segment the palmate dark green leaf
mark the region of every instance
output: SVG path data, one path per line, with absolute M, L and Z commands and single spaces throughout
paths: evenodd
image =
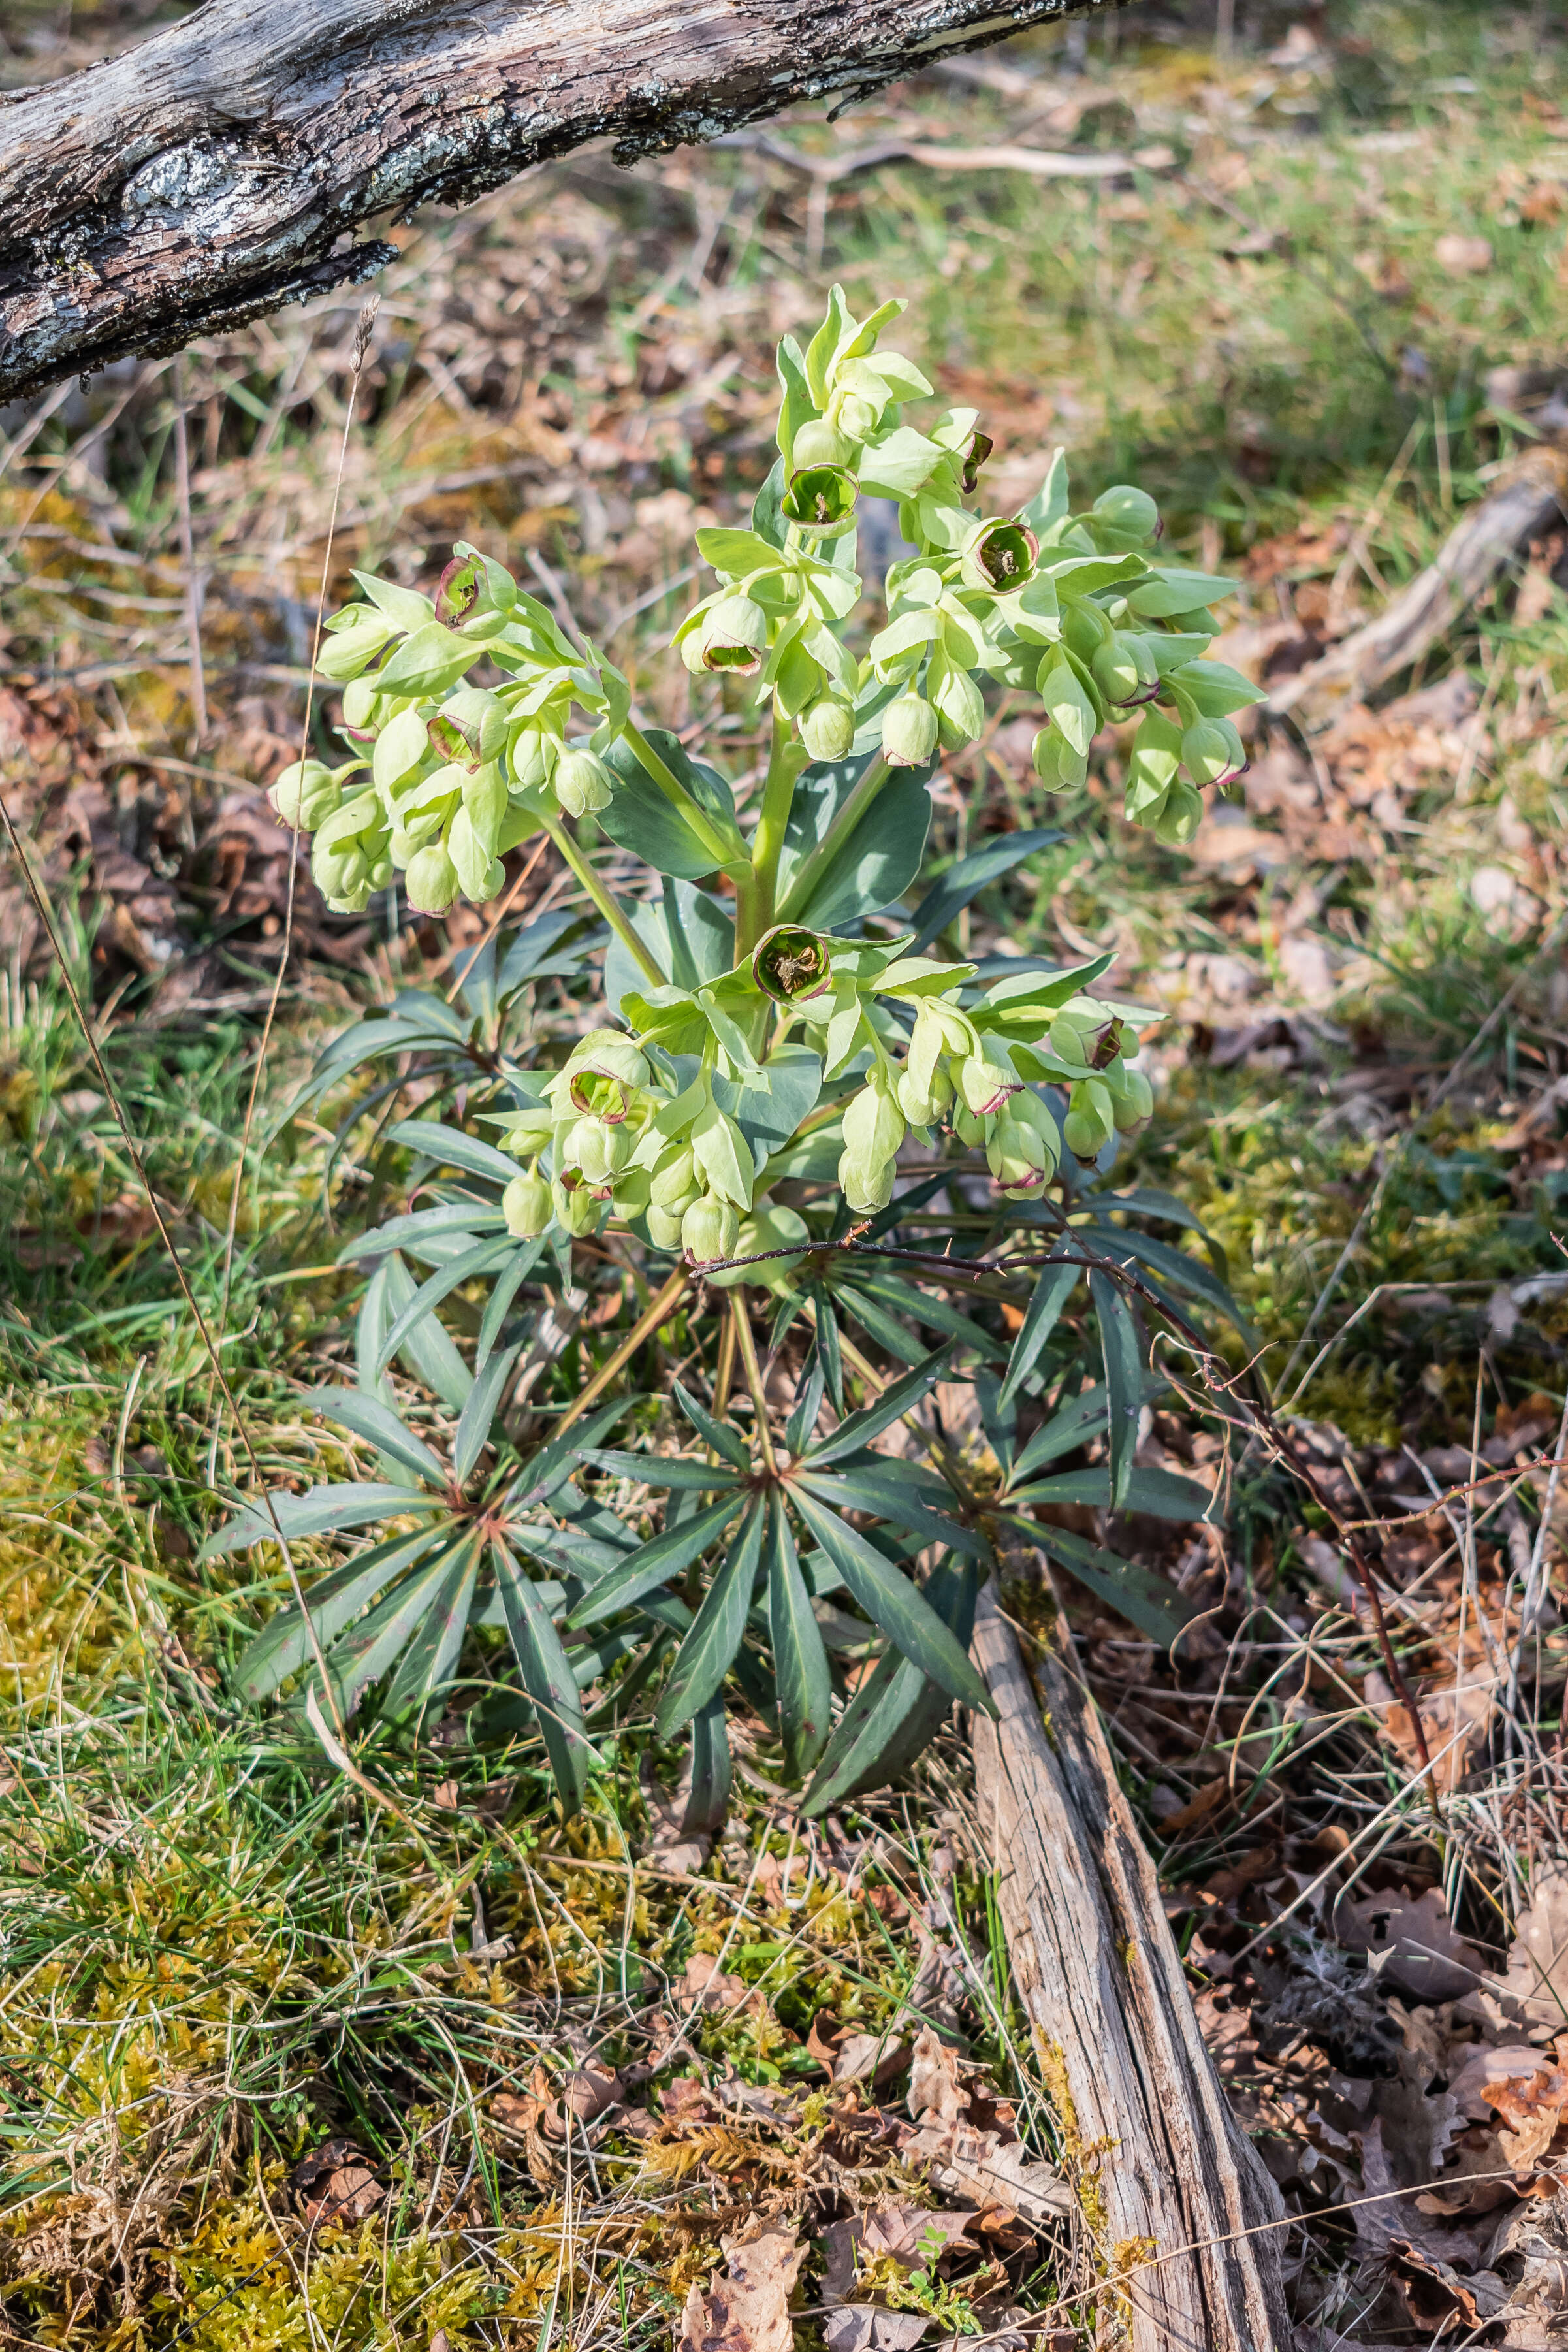
M 693 1719 L 691 1740 L 691 1783 L 680 1829 L 686 1835 L 706 1834 L 718 1831 L 727 1816 L 732 1782 L 732 1762 L 722 1698 L 716 1696 Z
M 574 1628 L 598 1622 L 616 1610 L 638 1601 L 674 1576 L 680 1574 L 714 1542 L 741 1509 L 743 1496 L 737 1491 L 661 1535 L 602 1577 L 574 1607 L 567 1622 Z
M 466 1631 L 476 1582 L 482 1543 L 478 1535 L 471 1535 L 458 1545 L 448 1563 L 445 1577 L 403 1654 L 382 1704 L 382 1714 L 393 1721 L 418 1712 L 446 1685 L 454 1673 Z
M 1105 1375 L 1108 1444 L 1112 1505 L 1123 1507 L 1134 1464 L 1144 1388 L 1142 1347 L 1131 1306 L 1110 1275 L 1094 1272 L 1089 1277 L 1090 1293 L 1099 1327 Z
M 1082 1276 L 1082 1268 L 1072 1265 L 1048 1265 L 1042 1269 L 1015 1341 L 998 1402 L 1004 1409 L 1018 1393 L 1048 1343 L 1067 1302 Z
M 1116 1229 L 1113 1234 L 1095 1233 L 1094 1243 L 1111 1256 L 1134 1260 L 1162 1276 L 1172 1287 L 1193 1294 L 1227 1318 L 1250 1348 L 1260 1346 L 1260 1337 L 1223 1281 L 1207 1266 L 1186 1253 L 1145 1234 L 1124 1229 Z
M 786 1767 L 791 1778 L 800 1778 L 811 1768 L 828 1738 L 831 1724 L 831 1675 L 782 1500 L 776 1492 L 769 1497 L 766 1535 L 768 1623 Z
M 716 1452 L 738 1470 L 745 1471 L 750 1467 L 750 1457 L 745 1443 L 733 1429 L 715 1419 L 677 1379 L 674 1383 L 674 1393 L 684 1413 L 700 1436 Z
M 892 1309 L 908 1314 L 916 1322 L 948 1334 L 955 1344 L 961 1342 L 976 1349 L 984 1360 L 1006 1360 L 1009 1345 L 943 1299 L 932 1297 L 894 1274 L 881 1272 L 867 1274 L 858 1271 L 842 1288 L 873 1297 Z
M 475 1370 L 476 1377 L 482 1373 L 518 1288 L 534 1268 L 546 1244 L 543 1235 L 517 1244 L 512 1259 L 507 1264 L 492 1289 L 483 1315 L 476 1348 Z
M 740 1647 L 760 1560 L 766 1508 L 759 1497 L 753 1504 L 712 1580 L 691 1628 L 682 1643 L 656 1710 L 655 1726 L 660 1737 L 670 1738 L 716 1694 Z
M 955 862 L 923 898 L 912 917 L 916 935 L 907 952 L 917 956 L 941 934 L 979 891 L 1034 854 L 1062 841 L 1066 837 L 1059 828 L 1006 834 L 996 837 L 985 846 Z
M 486 1443 L 490 1440 L 497 1411 L 522 1344 L 520 1339 L 504 1350 L 489 1355 L 464 1406 L 453 1441 L 453 1469 L 459 1485 L 466 1483 Z
M 825 1465 L 870 1444 L 872 1439 L 915 1407 L 940 1376 L 949 1351 L 946 1345 L 927 1356 L 919 1365 L 889 1384 L 878 1400 L 844 1418 L 835 1431 L 810 1449 L 809 1458 L 814 1465 Z
M 409 1471 L 418 1480 L 440 1490 L 447 1484 L 447 1470 L 432 1450 L 410 1430 L 390 1407 L 360 1391 L 344 1388 L 314 1390 L 299 1399 L 302 1411 L 313 1412 L 375 1444 L 381 1453 Z
M 815 1352 L 824 1372 L 828 1394 L 835 1412 L 841 1419 L 845 1409 L 841 1351 L 837 1317 L 825 1286 L 819 1283 L 812 1288 L 816 1308 L 815 1329 Z
M 920 1362 L 927 1351 L 925 1340 L 882 1302 L 852 1283 L 840 1278 L 832 1283 L 832 1296 L 841 1314 L 852 1319 L 898 1361 L 907 1366 Z
M 1196 1607 L 1154 1570 L 1123 1558 L 1068 1530 L 1019 1516 L 1015 1522 L 1045 1554 L 1069 1570 L 1094 1593 L 1161 1646 L 1168 1647 L 1183 1627 L 1197 1613 Z
M 794 1507 L 834 1565 L 855 1601 L 903 1654 L 954 1697 L 988 1712 L 995 1712 L 983 1683 L 967 1655 L 911 1581 L 862 1536 L 798 1485 L 790 1491 Z
M 1163 1470 L 1133 1468 L 1121 1508 L 1184 1523 L 1204 1518 L 1214 1498 L 1200 1484 Z M 1104 1466 L 1064 1472 L 1009 1492 L 1009 1503 L 1074 1503 L 1098 1507 L 1110 1507 L 1110 1477 Z
M 376 1369 L 381 1340 L 385 1331 L 413 1298 L 416 1286 L 401 1255 L 393 1254 L 382 1261 L 367 1286 L 355 1332 L 361 1390 L 380 1395 L 382 1375 Z M 473 1384 L 473 1376 L 446 1331 L 434 1317 L 416 1321 L 401 1350 L 405 1367 L 455 1412 L 460 1412 Z
M 403 1580 L 340 1640 L 327 1657 L 337 1688 L 339 1704 L 345 1718 L 354 1713 L 365 1691 L 390 1671 L 398 1656 L 434 1606 L 446 1580 L 450 1563 L 444 1550 Z
M 548 1501 L 569 1481 L 583 1451 L 589 1448 L 635 1405 L 645 1401 L 644 1392 L 631 1391 L 596 1408 L 587 1420 L 547 1442 L 535 1454 L 508 1491 L 508 1507 L 517 1510 Z
M 889 1649 L 853 1695 L 837 1724 L 800 1810 L 810 1819 L 851 1797 L 896 1779 L 933 1738 L 951 1706 L 950 1696 L 894 1650 Z M 982 1572 L 971 1564 L 961 1569 L 944 1564 L 933 1572 L 925 1589 L 931 1606 L 958 1643 L 967 1649 Z
M 1096 1382 L 1068 1401 L 1030 1439 L 1016 1461 L 1011 1475 L 1013 1483 L 1026 1479 L 1036 1470 L 1072 1451 L 1098 1433 L 1105 1422 L 1107 1409 L 1104 1384 Z
M 449 1522 L 429 1526 L 379 1545 L 316 1580 L 305 1595 L 317 1637 L 324 1650 L 374 1597 L 439 1544 L 448 1545 L 455 1539 L 456 1528 Z M 314 1654 L 310 1633 L 298 1607 L 282 1606 L 244 1651 L 235 1671 L 235 1688 L 242 1702 L 256 1703 L 267 1696 Z
M 422 990 L 399 990 L 392 997 L 390 1009 L 393 1017 L 403 1019 L 440 1034 L 447 1043 L 462 1046 L 467 1043 L 472 1024 L 455 1006 L 430 992 Z
M 731 1467 L 714 1465 L 691 1457 L 654 1455 L 610 1449 L 579 1448 L 581 1457 L 613 1475 L 643 1483 L 652 1488 L 716 1491 L 737 1485 L 742 1473 Z
M 475 1201 L 444 1201 L 439 1205 L 392 1218 L 375 1228 L 345 1243 L 338 1253 L 338 1263 L 362 1262 L 406 1246 L 419 1255 L 422 1244 L 449 1237 L 474 1242 L 486 1234 L 505 1231 L 505 1219 L 498 1206 Z
M 784 1446 L 787 1454 L 795 1455 L 801 1452 L 815 1426 L 825 1391 L 826 1375 L 819 1352 L 814 1349 L 810 1352 L 802 1369 L 794 1403 L 784 1431 Z
M 244 1505 L 238 1514 L 207 1538 L 197 1555 L 201 1560 L 214 1558 L 260 1543 L 296 1540 L 310 1536 L 358 1528 L 394 1514 L 433 1512 L 444 1507 L 440 1498 L 405 1486 L 377 1482 L 358 1482 L 319 1486 L 298 1496 L 276 1490 Z
M 389 1139 L 423 1154 L 438 1164 L 454 1166 L 504 1186 L 519 1172 L 520 1163 L 482 1140 L 436 1121 L 413 1118 L 401 1121 L 390 1130 Z
M 435 1307 L 464 1282 L 475 1279 L 503 1265 L 515 1246 L 510 1237 L 504 1234 L 479 1242 L 447 1263 L 423 1283 L 394 1319 L 381 1339 L 375 1368 L 378 1377 L 416 1327 L 432 1318 Z
M 939 1544 L 982 1558 L 989 1549 L 982 1537 L 931 1506 L 928 1488 L 924 1494 L 910 1476 L 911 1465 L 903 1462 L 873 1467 L 858 1464 L 835 1475 L 813 1470 L 801 1473 L 800 1485 L 836 1509 L 873 1513 L 920 1537 L 924 1542 Z
M 492 1543 L 491 1552 L 507 1616 L 508 1633 L 525 1691 L 535 1705 L 540 1734 L 565 1812 L 569 1817 L 580 1811 L 594 1761 L 594 1749 L 586 1734 L 579 1688 L 562 1643 L 549 1612 L 504 1544 Z
M 582 915 L 570 910 L 548 913 L 520 927 L 505 945 L 495 983 L 497 997 L 505 998 L 538 974 L 538 969 L 563 935 L 582 921 Z M 579 961 L 589 950 L 586 938 L 570 956 L 551 960 L 555 969 L 566 969 Z

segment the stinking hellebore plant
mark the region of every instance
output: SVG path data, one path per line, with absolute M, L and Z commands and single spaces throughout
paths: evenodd
M 1203 1491 L 1134 1465 L 1139 1412 L 1150 1393 L 1134 1305 L 1180 1322 L 1175 1292 L 1235 1314 L 1210 1268 L 1123 1217 L 1185 1218 L 1166 1196 L 1084 1189 L 1153 1108 L 1133 1009 L 1092 994 L 1110 956 L 1056 971 L 1030 958 L 957 961 L 941 941 L 975 891 L 1057 835 L 1007 835 L 957 864 L 906 914 L 927 836 L 933 768 L 981 730 L 989 688 L 1039 698 L 1034 771 L 1051 790 L 1082 784 L 1095 733 L 1134 716 L 1125 814 L 1179 845 L 1244 756 L 1231 714 L 1259 698 L 1236 670 L 1206 657 L 1225 580 L 1157 561 L 1159 516 L 1142 489 L 1117 487 L 1075 514 L 1060 452 L 1036 498 L 1014 515 L 989 511 L 982 485 L 990 445 L 969 408 L 909 422 L 930 384 L 879 340 L 900 304 L 855 320 L 838 289 L 810 346 L 779 345 L 779 457 L 745 528 L 700 529 L 696 550 L 716 578 L 674 638 L 688 671 L 741 681 L 768 727 L 766 775 L 745 820 L 727 779 L 667 733 L 635 724 L 627 680 L 485 554 L 459 545 L 434 596 L 356 573 L 364 595 L 329 619 L 319 670 L 341 690 L 342 762 L 298 764 L 273 787 L 279 815 L 313 836 L 314 877 L 332 907 L 356 911 L 399 873 L 411 908 L 434 915 L 498 894 L 506 853 L 543 830 L 605 927 L 576 940 L 559 912 L 461 963 L 459 1002 L 408 991 L 328 1049 L 316 1094 L 372 1060 L 396 1066 L 374 1103 L 418 1077 L 423 1114 L 390 1128 L 423 1202 L 347 1244 L 372 1270 L 359 1321 L 359 1385 L 310 1402 L 379 1453 L 378 1479 L 248 1500 L 207 1550 L 398 1523 L 273 1618 L 239 1666 L 241 1693 L 258 1701 L 324 1656 L 342 1717 L 377 1689 L 383 1715 L 414 1720 L 453 1688 L 471 1625 L 506 1630 L 522 1690 L 488 1687 L 474 1723 L 534 1727 L 568 1810 L 581 1802 L 599 1727 L 622 1721 L 646 1689 L 662 1737 L 693 1727 L 691 1826 L 720 1817 L 730 1774 L 723 1693 L 738 1690 L 818 1810 L 903 1769 L 955 1700 L 988 1704 L 966 1652 L 977 1582 L 998 1539 L 1024 1534 L 1159 1641 L 1172 1638 L 1184 1606 L 1162 1579 L 1031 1516 L 1031 1505 L 1065 1499 L 1197 1517 Z M 530 1405 L 545 1321 L 571 1312 L 573 1243 L 611 1246 L 655 1296 L 628 1341 L 577 1396 Z M 658 1454 L 601 1444 L 642 1400 L 602 1393 L 660 1327 L 685 1311 L 685 1378 L 672 1394 L 697 1450 Z M 874 1447 L 958 1361 L 976 1383 L 1001 1484 L 976 1482 L 937 1434 L 929 1465 Z M 909 552 L 886 573 L 884 625 L 855 654 L 857 503 L 893 499 Z M 656 896 L 612 896 L 572 826 L 583 819 L 663 878 Z M 386 1370 L 395 1355 L 445 1408 L 439 1450 L 393 1412 Z M 548 971 L 576 1010 L 563 1051 L 516 1009 Z M 774 1359 L 797 1324 L 794 1401 L 773 1412 L 752 1321 L 762 1308 Z M 469 1360 L 435 1309 L 489 1285 Z M 1071 1298 L 1086 1278 L 1099 1365 L 1088 1381 Z M 584 1003 L 584 961 L 603 946 L 601 995 Z M 949 1227 L 940 1257 L 900 1221 Z M 655 1532 L 638 1494 L 668 1496 Z M 1090 1466 L 1049 1472 L 1087 1444 Z M 894 1196 L 912 1153 L 921 1180 Z

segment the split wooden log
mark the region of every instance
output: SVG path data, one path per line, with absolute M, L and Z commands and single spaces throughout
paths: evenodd
M 1316 661 L 1274 687 L 1266 709 L 1272 715 L 1295 712 L 1305 724 L 1322 724 L 1347 700 L 1360 698 L 1417 662 L 1531 541 L 1563 521 L 1568 511 L 1568 455 L 1556 447 L 1534 449 L 1458 523 L 1436 558 L 1373 621 L 1346 637 Z
M 125 355 L 163 353 L 322 289 L 373 277 L 397 251 L 379 237 L 355 243 L 361 226 L 400 219 L 429 201 L 460 205 L 536 163 L 609 134 L 618 162 L 727 131 L 808 98 L 846 103 L 942 58 L 1110 0 L 207 0 L 197 11 L 120 56 L 46 86 L 0 94 L 0 404 Z
M 1038 1700 L 1010 1628 L 990 1590 L 980 1599 L 971 1652 L 999 1711 L 997 1722 L 976 1717 L 974 1740 L 980 1817 L 998 1872 L 998 1898 L 1014 1978 L 1065 2137 L 1070 2168 L 1104 2272 L 1102 2340 L 1142 2352 L 1287 2352 L 1293 2339 L 1281 2284 L 1282 2200 L 1231 2113 L 1202 2038 L 1150 1862 L 1117 1781 L 1113 1760 L 1092 1705 L 1060 1658 L 1041 1658 Z

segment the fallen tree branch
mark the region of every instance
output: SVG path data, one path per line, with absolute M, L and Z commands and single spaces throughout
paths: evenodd
M 208 0 L 197 12 L 125 53 L 44 87 L 0 94 L 0 404 L 127 355 L 164 353 L 325 289 L 374 276 L 397 252 L 382 240 L 351 241 L 362 226 L 401 218 L 427 202 L 463 203 L 540 161 L 609 134 L 618 161 L 721 134 L 806 99 L 849 102 L 961 47 L 979 46 L 1108 0 L 697 0 L 674 10 L 639 0 Z
M 1275 716 L 1296 711 L 1304 722 L 1323 723 L 1345 699 L 1361 698 L 1417 662 L 1531 541 L 1562 520 L 1568 510 L 1568 455 L 1553 447 L 1532 449 L 1516 468 L 1459 521 L 1437 555 L 1375 619 L 1273 689 L 1265 709 Z
M 1039 1663 L 1043 1719 L 1011 1629 L 989 1590 L 980 1598 L 972 1652 L 999 1712 L 997 1722 L 976 1716 L 974 1742 L 980 1820 L 998 1872 L 998 1898 L 1012 1969 L 1105 2279 L 1104 2340 L 1114 2340 L 1117 2314 L 1132 2352 L 1274 2352 L 1293 2341 L 1280 2274 L 1283 2202 L 1232 2115 L 1202 2039 L 1151 1864 L 1117 1782 L 1113 1760 L 1091 1704 L 1061 1661 L 1048 1652 Z

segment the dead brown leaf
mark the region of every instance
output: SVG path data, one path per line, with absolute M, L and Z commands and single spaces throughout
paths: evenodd
M 329 2222 L 360 2221 L 374 2210 L 386 2197 L 386 2189 L 377 2180 L 371 2160 L 349 2139 L 333 2137 L 298 2162 L 290 2175 L 289 2186 L 306 2220 L 313 2227 Z
M 792 2230 L 770 2229 L 756 2222 L 746 2234 L 720 2240 L 728 2265 L 727 2275 L 713 2279 L 706 2289 L 692 2285 L 683 2314 L 676 2343 L 687 2352 L 791 2352 L 794 2334 L 787 2307 L 805 2252 Z

